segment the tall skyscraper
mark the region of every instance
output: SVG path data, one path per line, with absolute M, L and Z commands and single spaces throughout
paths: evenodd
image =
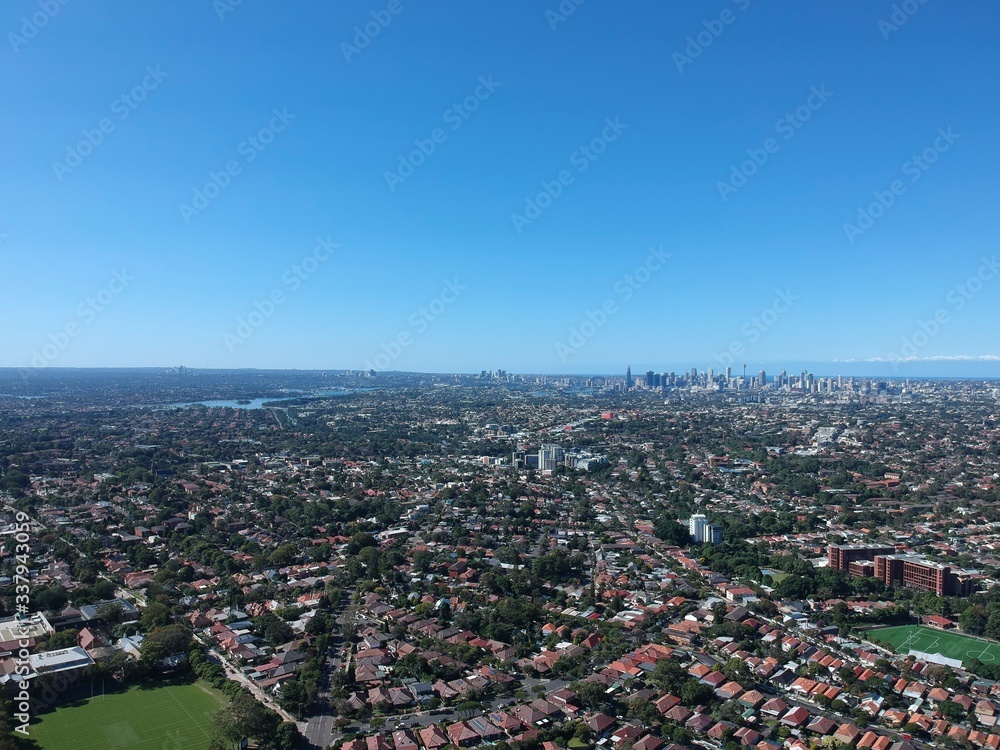
M 708 518 L 703 514 L 694 514 L 689 519 L 688 523 L 690 536 L 695 540 L 700 542 L 703 537 L 705 528 L 708 524 Z
M 625 386 L 626 390 L 631 390 L 633 386 L 633 380 L 630 363 L 629 363 L 627 367 L 625 379 Z
M 554 470 L 564 457 L 563 449 L 559 445 L 547 444 L 540 447 L 538 455 L 538 470 L 543 471 Z

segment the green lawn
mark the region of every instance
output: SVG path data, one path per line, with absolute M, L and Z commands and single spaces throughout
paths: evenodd
M 778 570 L 767 569 L 765 574 L 762 569 L 762 573 L 770 576 L 772 580 L 773 585 L 775 586 L 789 576 L 789 574 Z
M 30 738 L 45 750 L 188 750 L 207 750 L 209 743 L 212 717 L 228 700 L 203 682 L 190 684 L 174 684 L 150 688 L 132 687 L 126 691 L 82 699 L 42 715 L 39 722 L 30 726 Z
M 949 658 L 967 662 L 974 658 L 986 663 L 1000 663 L 1000 643 L 993 642 L 962 634 L 914 625 L 876 629 L 868 632 L 872 638 L 890 644 L 898 654 L 906 654 L 910 649 L 926 653 L 937 653 Z

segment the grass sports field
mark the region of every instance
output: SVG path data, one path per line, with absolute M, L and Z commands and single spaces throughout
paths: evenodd
M 30 738 L 45 750 L 205 750 L 209 747 L 212 716 L 228 701 L 225 697 L 202 682 L 190 684 L 175 684 L 147 689 L 132 687 L 126 691 L 85 698 L 41 715 L 39 723 L 30 725 Z
M 978 659 L 984 663 L 1000 663 L 1000 644 L 971 636 L 914 625 L 883 628 L 869 631 L 869 635 L 875 639 L 892 645 L 897 653 L 905 654 L 912 650 L 928 653 L 937 653 L 949 658 L 967 662 L 972 659 Z

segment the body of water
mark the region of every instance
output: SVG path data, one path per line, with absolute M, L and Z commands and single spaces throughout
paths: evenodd
M 308 393 L 301 393 L 289 396 L 269 397 L 259 397 L 251 399 L 227 400 L 208 400 L 189 402 L 180 402 L 166 405 L 161 408 L 186 408 L 202 405 L 210 408 L 261 409 L 265 403 L 271 403 L 294 400 L 330 397 L 340 397 L 349 395 L 360 391 L 354 390 L 341 390 L 324 390 Z

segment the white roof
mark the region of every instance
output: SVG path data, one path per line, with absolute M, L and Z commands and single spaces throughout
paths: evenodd
M 35 672 L 44 672 L 59 671 L 86 666 L 93 663 L 93 659 L 81 646 L 29 655 L 29 665 Z

